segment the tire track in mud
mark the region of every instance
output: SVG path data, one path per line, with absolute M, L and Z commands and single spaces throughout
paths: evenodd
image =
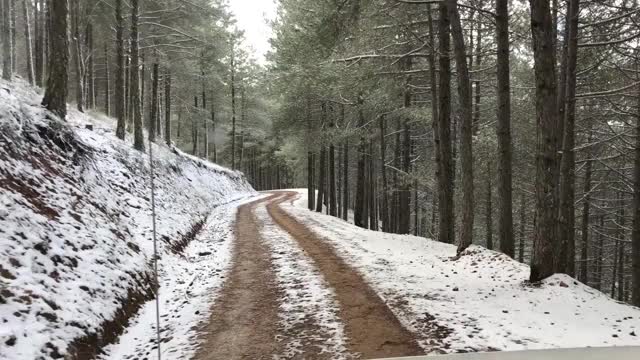
M 331 246 L 325 241 L 282 209 L 279 205 L 284 202 L 293 200 L 297 194 L 293 192 L 278 192 L 285 195 L 280 197 L 270 197 L 267 206 L 268 212 L 276 223 L 293 237 L 315 263 L 335 293 L 340 307 L 340 316 L 343 322 L 348 340 L 347 346 L 350 351 L 358 354 L 364 358 L 375 358 L 419 355 L 424 353 L 413 335 L 399 321 L 384 302 L 366 282 L 362 276 L 337 255 Z
M 219 296 L 209 320 L 202 330 L 201 344 L 193 359 L 200 360 L 245 359 L 272 359 L 273 355 L 281 352 L 280 344 L 277 340 L 281 293 L 278 287 L 271 261 L 269 248 L 259 239 L 260 226 L 253 212 L 255 207 L 263 202 L 272 200 L 278 195 L 273 195 L 238 207 L 235 225 L 235 243 L 233 253 L 232 268 Z

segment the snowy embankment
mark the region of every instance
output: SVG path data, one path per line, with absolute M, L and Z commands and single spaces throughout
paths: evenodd
M 507 350 L 600 346 L 640 345 L 640 309 L 615 301 L 608 296 L 565 275 L 555 275 L 536 286 L 527 284 L 529 267 L 496 252 L 474 245 L 458 260 L 453 260 L 457 247 L 417 237 L 387 234 L 362 229 L 333 217 L 307 211 L 306 188 L 292 204 L 284 203 L 283 208 L 329 241 L 340 255 L 359 270 L 405 325 L 419 336 L 421 345 L 428 351 L 443 352 Z
M 68 123 L 61 123 L 39 105 L 41 96 L 22 81 L 0 82 L 0 323 L 0 359 L 71 358 L 89 358 L 100 348 L 115 340 L 134 314 L 140 314 L 134 323 L 147 338 L 138 340 L 147 344 L 152 341 L 154 283 L 151 269 L 153 250 L 148 155 L 133 150 L 130 141 L 123 142 L 115 138 L 113 120 L 97 114 L 89 116 L 70 109 Z M 254 196 L 255 192 L 241 174 L 194 158 L 162 145 L 155 145 L 157 218 L 160 261 L 160 293 L 165 347 L 188 353 L 193 346 L 190 332 L 199 313 L 208 311 L 212 293 L 221 284 L 230 254 L 228 225 L 233 219 L 230 203 Z M 148 351 L 146 346 L 129 344 L 138 351 Z M 116 347 L 110 347 L 112 352 L 126 352 L 128 348 Z M 93 125 L 93 130 L 85 129 L 87 124 Z

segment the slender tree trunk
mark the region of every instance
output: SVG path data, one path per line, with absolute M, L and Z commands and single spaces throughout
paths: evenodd
M 441 149 L 439 133 L 439 117 L 438 112 L 439 108 L 438 97 L 438 82 L 436 70 L 436 53 L 432 14 L 432 6 L 428 4 L 427 18 L 428 16 L 428 39 L 431 50 L 427 58 L 429 67 L 431 94 L 431 111 L 433 139 L 434 147 L 435 177 L 438 183 L 438 194 L 441 193 L 442 178 Z M 432 200 L 431 221 L 431 225 L 430 233 L 431 237 L 435 237 L 435 229 L 436 211 L 437 197 L 433 196 Z
M 84 112 L 85 98 L 84 85 L 83 81 L 84 75 L 84 59 L 79 27 L 80 19 L 80 7 L 79 0 L 71 0 L 73 3 L 73 20 L 74 54 L 76 89 L 76 99 L 78 112 Z
M 172 82 L 171 73 L 169 68 L 167 68 L 165 76 L 165 141 L 168 146 L 171 146 L 172 142 L 171 119 L 172 114 L 171 110 L 171 92 Z
M 596 279 L 595 288 L 601 292 L 602 286 L 602 261 L 603 257 L 604 237 L 603 232 L 604 234 L 604 217 L 602 214 L 600 217 L 599 224 L 598 245 L 596 261 Z
M 337 207 L 338 207 L 336 190 L 335 157 L 335 147 L 332 138 L 330 141 L 328 159 L 328 165 L 329 169 L 328 173 L 329 183 L 328 189 L 329 193 L 329 214 L 332 216 L 337 216 Z M 329 126 L 332 131 L 335 130 L 335 125 L 334 116 L 331 116 L 331 118 Z M 326 112 L 326 104 L 323 104 L 323 111 Z
M 386 125 L 385 116 L 383 115 L 379 117 L 380 137 L 380 142 L 381 162 L 380 162 L 382 182 L 382 199 L 381 212 L 382 230 L 385 232 L 390 232 L 389 206 L 388 193 L 388 187 L 386 165 L 386 143 L 385 139 L 386 133 Z
M 125 102 L 127 98 L 125 89 L 128 88 L 125 84 L 125 70 L 125 55 L 124 32 L 124 19 L 122 11 L 122 0 L 116 0 L 115 17 L 116 15 L 116 78 L 114 95 L 115 97 L 115 106 L 117 121 L 116 135 L 119 139 L 124 140 L 126 132 L 126 106 Z
M 490 161 L 487 161 L 487 187 L 486 191 L 487 195 L 486 202 L 486 245 L 487 249 L 493 250 L 493 224 L 492 211 L 493 213 L 492 204 L 492 182 L 491 165 Z
M 566 272 L 570 276 L 575 275 L 575 154 L 574 150 L 575 144 L 575 103 L 576 83 L 578 18 L 579 12 L 579 0 L 570 0 L 567 16 L 568 28 L 567 42 L 566 95 L 566 102 L 559 105 L 565 108 L 563 147 L 561 160 L 560 177 L 559 206 L 558 237 L 562 242 L 561 257 L 558 261 L 557 270 Z
M 158 88 L 159 66 L 156 60 L 152 67 L 152 89 L 150 111 L 150 116 L 148 126 L 148 139 L 150 143 L 156 141 L 156 136 L 157 132 L 156 128 L 157 122 L 157 117 L 159 116 L 158 109 Z
M 474 82 L 475 98 L 473 116 L 473 134 L 477 134 L 480 124 L 480 119 L 481 111 L 480 107 L 481 103 L 481 81 L 478 80 Z M 476 57 L 475 66 L 479 69 L 481 68 L 483 63 L 482 44 L 482 22 L 478 20 L 476 43 Z M 479 0 L 477 6 L 482 7 L 483 0 Z M 470 44 L 470 49 L 473 49 L 473 44 Z
M 17 44 L 17 37 L 16 28 L 17 30 L 16 21 L 17 17 L 16 12 L 16 7 L 15 0 L 10 0 L 11 9 L 10 10 L 10 18 L 11 24 L 10 22 L 11 34 L 11 57 L 12 73 L 16 73 L 17 61 L 17 57 L 16 59 L 17 54 L 16 50 Z
M 110 66 L 108 50 L 106 42 L 104 46 L 105 72 L 104 74 L 105 78 L 104 82 L 105 88 L 105 99 L 104 97 L 105 104 L 104 106 L 106 115 L 111 117 L 111 98 L 110 94 L 111 90 L 111 85 L 110 76 L 111 78 L 110 70 Z
M 12 45 L 13 45 L 12 33 L 11 24 L 11 17 L 13 1 L 11 0 L 2 0 L 3 9 L 3 37 L 2 41 L 3 45 L 3 80 L 11 81 L 13 74 L 13 54 L 14 50 Z
M 36 0 L 36 6 L 34 10 L 34 30 L 35 34 L 34 59 L 34 69 L 36 85 L 42 87 L 44 82 L 43 77 L 44 77 L 43 64 L 43 44 L 43 5 L 41 0 Z
M 30 0 L 23 0 L 23 15 L 25 31 L 25 52 L 27 72 L 27 77 L 30 84 L 34 86 L 35 78 L 33 62 L 32 39 L 31 39 L 30 16 Z
M 236 100 L 235 91 L 236 93 L 235 74 L 235 49 L 236 48 L 232 47 L 231 62 L 231 90 L 232 110 L 231 108 L 232 116 L 232 137 L 231 135 L 232 147 L 231 151 L 232 153 L 232 169 L 235 170 L 236 168 L 236 105 L 235 107 Z
M 369 229 L 378 231 L 376 202 L 375 191 L 376 187 L 375 174 L 375 168 L 373 159 L 374 153 L 374 149 L 373 142 L 370 137 L 369 143 L 368 166 L 368 199 Z M 410 214 L 407 214 L 408 219 Z
M 94 49 L 93 30 L 93 26 L 91 22 L 88 22 L 86 30 L 86 40 L 88 56 L 87 61 L 88 61 L 86 73 L 87 81 L 87 93 L 88 105 L 90 109 L 95 108 L 96 102 L 95 79 L 95 56 Z
M 520 263 L 524 263 L 525 236 L 526 214 L 526 209 L 525 196 L 524 191 L 521 196 L 520 211 L 520 230 L 519 239 L 518 260 Z
M 194 95 L 194 109 L 195 113 L 192 117 L 192 144 L 193 142 L 192 155 L 194 156 L 198 156 L 198 141 L 199 137 L 198 133 L 199 127 L 198 120 L 197 116 L 198 116 L 197 112 L 199 111 L 198 102 L 198 97 Z
M 357 176 L 354 218 L 355 225 L 357 226 L 366 228 L 365 203 L 365 159 L 366 145 L 364 135 L 361 134 L 358 147 L 358 153 Z M 361 93 L 358 97 L 358 127 L 362 133 L 365 123 L 364 114 L 363 112 L 364 100 Z
M 580 268 L 580 280 L 587 285 L 589 281 L 588 276 L 588 266 L 589 244 L 589 228 L 591 192 L 592 160 L 590 158 L 590 150 L 587 154 L 588 158 L 585 167 L 585 176 L 583 190 L 584 196 L 582 213 L 581 234 L 581 245 Z M 590 129 L 587 143 L 591 143 L 593 134 L 593 133 Z
M 325 189 L 326 167 L 326 150 L 323 145 L 320 152 L 319 172 L 318 181 L 318 191 L 316 205 L 316 212 L 322 213 L 325 196 Z
M 451 244 L 455 242 L 455 236 L 454 227 L 455 221 L 453 195 L 453 186 L 454 182 L 452 157 L 451 128 L 451 97 L 450 80 L 451 76 L 450 61 L 450 24 L 446 4 L 442 2 L 439 6 L 438 36 L 439 40 L 439 55 L 438 120 L 438 136 L 440 152 L 440 175 L 438 179 L 438 197 L 439 221 L 438 240 L 442 242 Z
M 348 175 L 349 163 L 349 139 L 345 138 L 343 146 L 343 168 L 342 174 L 343 178 L 342 213 L 342 219 L 348 222 L 349 196 L 349 179 Z M 341 105 L 340 114 L 342 123 L 345 124 L 345 112 L 344 105 Z
M 514 258 L 514 240 L 512 200 L 512 151 L 511 128 L 510 71 L 509 48 L 509 25 L 508 0 L 496 0 L 496 28 L 497 50 L 497 127 L 498 149 L 498 175 L 499 223 L 498 228 L 501 252 Z
M 472 146 L 472 111 L 471 86 L 466 58 L 466 52 L 462 27 L 457 4 L 457 0 L 448 0 L 447 4 L 449 17 L 451 18 L 451 29 L 454 46 L 454 51 L 456 59 L 456 67 L 458 75 L 458 92 L 461 109 L 460 113 L 461 117 L 461 165 L 462 187 L 463 194 L 462 199 L 462 221 L 460 233 L 460 242 L 458 248 L 459 254 L 472 244 L 474 217 L 473 155 Z
M 131 6 L 132 10 L 131 17 L 131 81 L 132 103 L 131 102 L 134 130 L 134 147 L 136 150 L 143 151 L 145 150 L 143 130 L 142 111 L 140 93 L 139 51 L 139 46 L 138 48 L 139 38 L 138 28 L 139 20 L 139 0 L 131 0 Z
M 637 98 L 638 109 L 636 114 L 635 145 L 634 155 L 633 200 L 633 217 L 632 240 L 632 296 L 631 303 L 635 306 L 640 307 L 640 84 L 637 90 L 638 91 Z
M 542 280 L 554 273 L 554 249 L 556 249 L 557 239 L 556 227 L 557 203 L 555 198 L 556 186 L 554 171 L 556 167 L 555 135 L 558 118 L 557 107 L 557 94 L 554 44 L 551 13 L 548 0 L 530 0 L 531 14 L 531 27 L 533 40 L 536 86 L 536 109 L 538 137 L 536 156 L 536 226 L 534 232 L 534 241 L 531 267 L 530 282 L 536 282 Z
M 50 63 L 48 67 L 49 73 L 46 91 L 42 103 L 42 105 L 62 119 L 65 119 L 67 113 L 66 106 L 68 75 L 69 57 L 68 18 L 69 9 L 67 1 L 53 1 L 51 4 L 52 21 L 50 35 L 52 44 L 53 54 L 49 57 Z

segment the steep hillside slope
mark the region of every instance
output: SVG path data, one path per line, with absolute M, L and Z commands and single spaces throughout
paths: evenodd
M 94 354 L 95 350 L 115 340 L 130 317 L 155 295 L 151 258 L 153 253 L 149 164 L 147 155 L 133 150 L 131 144 L 114 138 L 112 120 L 70 111 L 68 123 L 62 123 L 39 106 L 40 95 L 22 82 L 0 83 L 0 323 L 0 359 L 60 358 L 66 356 L 85 358 Z M 164 146 L 154 146 L 156 177 L 156 208 L 163 287 L 178 283 L 175 273 L 182 267 L 188 272 L 190 259 L 182 254 L 185 247 L 208 224 L 207 218 L 215 207 L 256 194 L 241 174 L 191 157 Z

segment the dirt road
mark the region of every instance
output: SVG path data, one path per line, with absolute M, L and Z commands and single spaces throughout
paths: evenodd
M 235 230 L 236 238 L 233 263 L 229 277 L 218 299 L 215 303 L 210 320 L 202 332 L 200 349 L 195 356 L 195 360 L 232 359 L 286 359 L 377 358 L 416 355 L 423 353 L 412 334 L 405 329 L 379 296 L 373 291 L 360 274 L 338 256 L 329 244 L 279 207 L 284 201 L 290 201 L 298 195 L 293 192 L 277 192 L 265 198 L 238 208 Z M 281 311 L 286 311 L 286 304 L 282 303 L 283 296 L 274 270 L 272 250 L 265 243 L 260 231 L 265 222 L 274 223 L 291 236 L 313 264 L 334 294 L 339 309 L 338 314 L 344 328 L 345 352 L 330 354 L 317 340 L 328 338 L 321 326 L 305 321 L 306 330 L 318 331 L 317 336 L 296 338 L 296 328 L 283 323 Z M 297 353 L 284 352 L 284 344 L 293 341 L 302 342 Z M 257 217 L 255 210 L 259 206 L 267 206 L 269 217 Z

